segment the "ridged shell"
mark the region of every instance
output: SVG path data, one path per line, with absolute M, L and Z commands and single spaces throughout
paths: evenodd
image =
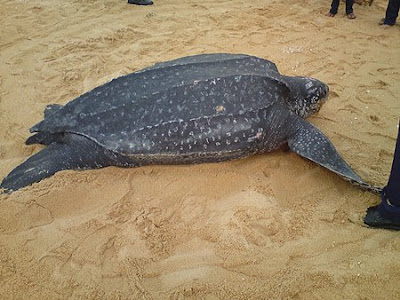
M 200 151 L 204 145 L 213 144 L 215 151 L 222 148 L 233 152 L 235 143 L 247 142 L 249 137 L 239 140 L 237 134 L 245 132 L 256 134 L 258 129 L 254 127 L 261 115 L 277 103 L 281 107 L 290 92 L 289 88 L 283 81 L 274 63 L 254 56 L 225 54 L 203 54 L 161 63 L 134 73 L 115 79 L 84 94 L 68 103 L 61 109 L 31 128 L 31 132 L 67 132 L 80 134 L 89 138 L 110 150 L 128 155 L 166 152 L 170 149 L 179 149 L 184 152 Z

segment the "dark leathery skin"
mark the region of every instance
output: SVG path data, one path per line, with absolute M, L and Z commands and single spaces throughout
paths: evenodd
M 206 55 L 159 64 L 143 71 L 122 77 L 81 96 L 33 127 L 32 131 L 40 131 L 54 133 L 63 132 L 79 134 L 92 140 L 109 150 L 131 157 L 149 155 L 160 164 L 163 157 L 180 156 L 193 157 L 197 152 L 203 159 L 207 152 L 220 154 L 229 157 L 229 153 L 241 151 L 245 154 L 258 151 L 254 139 L 262 139 L 275 130 L 269 129 L 274 120 L 271 116 L 280 112 L 289 113 L 283 104 L 289 98 L 290 90 L 285 83 L 281 81 L 274 64 L 269 61 L 243 55 Z M 273 141 L 267 149 L 272 151 L 279 142 Z

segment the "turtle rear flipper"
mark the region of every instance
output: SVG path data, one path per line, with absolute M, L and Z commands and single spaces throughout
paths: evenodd
M 29 137 L 25 142 L 26 145 L 37 144 L 49 145 L 55 142 L 62 142 L 63 137 L 63 133 L 52 134 L 54 133 L 44 132 L 39 132 Z
M 48 145 L 54 142 L 59 142 L 63 135 L 62 133 L 55 134 L 44 131 L 40 131 L 39 129 L 40 125 L 43 121 L 42 121 L 34 125 L 30 130 L 31 133 L 36 132 L 36 134 L 28 138 L 25 143 L 27 145 L 35 144 L 39 144 Z M 44 117 L 44 119 L 48 118 L 62 109 L 64 106 L 57 104 L 50 104 L 45 107 L 44 113 L 43 111 Z
M 294 117 L 296 119 L 293 123 L 293 132 L 290 133 L 288 140 L 289 149 L 297 154 L 314 162 L 328 169 L 354 184 L 359 186 L 363 189 L 379 193 L 381 188 L 372 186 L 361 179 L 344 160 L 340 155 L 334 146 L 326 136 L 315 127 L 309 123 L 298 117 Z
M 59 171 L 65 170 L 88 169 L 100 168 L 111 165 L 115 165 L 117 161 L 120 165 L 121 158 L 113 155 L 104 150 L 100 145 L 89 139 L 82 136 L 72 134 L 64 135 L 63 143 L 54 142 L 28 159 L 9 173 L 0 184 L 0 188 L 5 190 L 5 192 L 12 192 L 51 176 Z

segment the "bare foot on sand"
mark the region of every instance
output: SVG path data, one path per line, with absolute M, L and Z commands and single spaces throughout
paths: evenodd
M 347 18 L 350 19 L 355 19 L 356 17 L 354 13 L 349 13 L 351 14 L 347 14 Z

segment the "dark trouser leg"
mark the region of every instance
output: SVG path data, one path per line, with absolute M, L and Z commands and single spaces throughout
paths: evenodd
M 354 0 L 346 0 L 346 15 L 353 13 L 353 8 Z
M 333 0 L 331 6 L 330 13 L 335 15 L 336 13 L 337 15 L 339 5 L 339 1 L 341 0 Z
M 394 25 L 396 23 L 396 19 L 398 16 L 398 14 L 400 6 L 400 0 L 389 0 L 385 18 L 384 24 L 390 25 Z
M 400 230 L 400 125 L 397 139 L 396 146 L 392 167 L 387 186 L 383 189 L 382 194 L 382 200 L 380 204 L 376 206 L 371 207 L 367 210 L 367 214 L 364 219 L 364 223 L 372 227 L 391 229 L 396 230 Z
M 399 129 L 393 161 L 390 175 L 387 186 L 386 185 L 385 191 L 388 198 L 391 204 L 395 205 L 400 207 L 400 123 L 399 125 Z

